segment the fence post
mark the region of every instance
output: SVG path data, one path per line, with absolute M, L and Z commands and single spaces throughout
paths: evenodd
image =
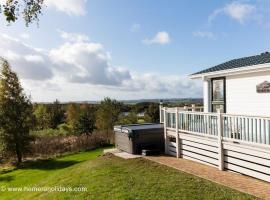
M 166 109 L 168 108 L 165 107 L 163 108 L 164 112 L 164 118 L 163 116 L 164 124 L 163 122 L 164 128 L 164 140 L 165 150 L 165 154 L 167 154 L 168 153 L 167 148 L 168 148 L 167 141 L 167 130 L 166 132 L 167 126 L 167 120 Z
M 179 158 L 180 156 L 180 145 L 179 130 L 179 114 L 178 110 L 179 111 L 178 107 L 175 108 L 176 120 L 176 126 L 175 124 L 176 130 L 176 157 Z
M 219 170 L 224 170 L 224 158 L 223 145 L 222 141 L 223 135 L 223 116 L 220 109 L 217 109 L 218 113 L 218 125 L 217 123 L 218 127 L 218 156 L 219 166 Z

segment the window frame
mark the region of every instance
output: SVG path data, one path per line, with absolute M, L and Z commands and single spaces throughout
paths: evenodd
M 216 102 L 212 99 L 214 99 L 213 96 L 213 82 L 216 80 L 223 80 L 223 109 L 224 107 L 223 112 L 226 113 L 226 77 L 218 77 L 216 78 L 211 78 L 211 95 L 210 93 L 211 97 L 211 112 L 214 112 L 213 105 L 214 107 L 214 103 L 212 102 Z

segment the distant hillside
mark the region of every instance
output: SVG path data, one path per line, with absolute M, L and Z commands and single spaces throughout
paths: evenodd
M 135 104 L 145 102 L 149 102 L 160 103 L 158 102 L 163 101 L 165 103 L 174 103 L 172 104 L 177 103 L 203 103 L 203 99 L 201 98 L 169 98 L 167 99 L 147 99 L 131 100 L 119 100 L 122 102 L 126 104 Z
M 124 103 L 125 104 L 135 104 L 140 103 L 147 102 L 160 103 L 158 102 L 163 101 L 165 103 L 177 104 L 178 103 L 188 103 L 201 104 L 203 103 L 203 99 L 201 98 L 169 98 L 165 99 L 147 99 L 123 100 L 117 100 Z M 71 103 L 85 103 L 94 104 L 98 104 L 101 102 L 99 101 L 71 101 L 69 102 L 61 102 L 62 104 Z M 40 102 L 39 103 L 49 104 L 52 102 Z

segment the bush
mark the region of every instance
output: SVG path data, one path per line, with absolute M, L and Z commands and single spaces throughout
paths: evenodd
M 40 130 L 35 130 L 30 132 L 32 133 L 29 133 L 33 136 L 40 137 L 51 136 L 66 135 L 70 135 L 74 132 L 73 131 L 70 125 L 66 124 L 67 123 L 63 123 L 59 125 L 58 125 L 57 129 L 51 129 L 51 128 Z
M 32 131 L 29 133 L 33 136 L 39 137 L 52 136 L 56 136 L 60 133 L 59 132 L 57 129 L 53 129 L 47 128 L 49 129 L 38 130 Z
M 45 157 L 45 158 L 49 157 L 63 154 L 69 152 L 76 152 L 86 150 L 88 150 L 106 145 L 106 134 L 99 132 L 95 132 L 91 135 L 84 134 L 80 135 L 73 135 L 65 136 L 67 135 L 47 136 L 40 136 L 36 137 L 34 141 L 31 144 L 29 153 L 26 155 L 29 157 Z
M 117 123 L 118 124 L 122 125 L 129 124 L 134 124 L 138 123 L 138 118 L 136 114 L 137 113 L 131 112 L 126 116 L 122 114 L 122 116 L 121 114 Z
M 69 125 L 65 123 L 58 125 L 57 129 L 58 129 L 60 135 L 71 135 L 73 133 L 73 129 L 72 129 L 71 125 Z

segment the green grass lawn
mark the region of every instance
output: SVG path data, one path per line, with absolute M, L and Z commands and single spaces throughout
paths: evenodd
M 32 186 L 45 187 L 61 186 L 64 187 L 76 187 L 83 186 L 87 188 L 87 192 L 0 192 L 0 199 L 81 199 L 103 199 L 107 200 L 112 199 L 143 199 L 141 200 L 152 199 L 154 200 L 163 199 L 169 200 L 174 199 L 203 199 L 208 200 L 215 199 L 255 199 L 255 198 L 208 181 L 158 164 L 144 159 L 140 159 L 126 160 L 112 156 L 97 156 L 102 153 L 102 149 L 98 149 L 92 151 L 79 153 L 45 161 L 28 162 L 23 169 L 0 170 L 0 188 L 13 187 L 28 187 Z

